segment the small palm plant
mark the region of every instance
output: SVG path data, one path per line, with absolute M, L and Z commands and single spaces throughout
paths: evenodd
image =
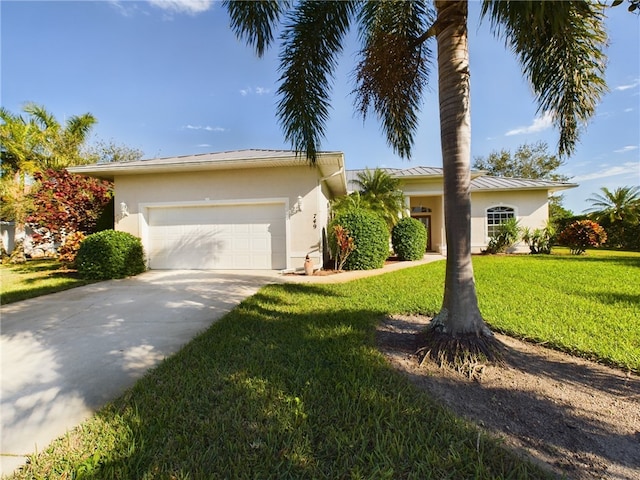
M 486 253 L 496 254 L 497 253 L 504 253 L 512 246 L 518 242 L 522 230 L 517 219 L 513 218 L 510 218 L 499 225 L 494 233 L 490 238 Z

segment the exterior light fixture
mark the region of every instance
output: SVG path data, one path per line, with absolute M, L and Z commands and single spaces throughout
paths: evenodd
M 120 214 L 121 218 L 123 218 L 129 216 L 128 207 L 126 203 L 125 202 L 121 202 L 120 205 Z
M 297 199 L 296 205 L 296 209 L 298 212 L 302 212 L 303 210 L 303 200 L 302 196 L 298 196 Z

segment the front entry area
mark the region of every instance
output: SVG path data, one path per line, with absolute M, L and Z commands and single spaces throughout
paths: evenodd
M 418 214 L 412 215 L 412 217 L 420 221 L 424 225 L 427 232 L 427 243 L 426 250 L 427 252 L 432 251 L 431 241 L 432 237 L 431 220 L 431 215 Z

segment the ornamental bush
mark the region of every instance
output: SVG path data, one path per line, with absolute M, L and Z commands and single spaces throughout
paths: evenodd
M 493 254 L 506 252 L 511 247 L 517 243 L 521 232 L 521 228 L 517 219 L 513 218 L 510 218 L 496 227 L 495 233 L 491 236 L 485 253 Z
M 558 238 L 559 243 L 570 248 L 572 254 L 579 255 L 585 252 L 587 247 L 597 247 L 603 244 L 607 238 L 604 228 L 597 223 L 591 220 L 580 220 L 571 224 L 562 231 Z
M 330 224 L 328 229 L 330 233 L 329 244 L 333 258 L 338 258 L 337 252 L 339 247 L 335 234 L 335 226 L 340 226 L 348 232 L 349 237 L 353 239 L 355 247 L 344 263 L 344 270 L 365 270 L 382 268 L 389 253 L 389 230 L 384 220 L 377 214 L 363 210 L 352 210 L 338 215 Z
M 110 230 L 105 230 L 100 232 L 90 235 L 83 240 L 78 251 L 75 263 L 80 276 L 87 279 L 102 280 L 132 276 L 142 273 L 146 270 L 143 247 L 139 238 L 125 232 Z
M 422 259 L 426 251 L 427 237 L 426 227 L 417 219 L 409 217 L 404 217 L 393 227 L 391 237 L 393 249 L 400 260 L 406 260 L 410 261 Z

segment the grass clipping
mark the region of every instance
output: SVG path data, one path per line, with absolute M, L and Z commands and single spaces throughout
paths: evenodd
M 477 333 L 452 334 L 446 331 L 441 321 L 436 317 L 426 329 L 419 334 L 418 345 L 422 345 L 417 349 L 416 354 L 420 367 L 427 360 L 433 361 L 441 368 L 450 368 L 471 379 L 480 380 L 486 364 L 500 364 L 503 360 L 504 345 L 486 327 L 481 331 Z

